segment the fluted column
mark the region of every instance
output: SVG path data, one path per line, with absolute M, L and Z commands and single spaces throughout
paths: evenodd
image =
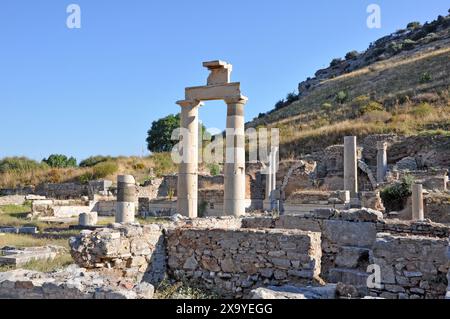
M 177 208 L 179 213 L 184 216 L 192 218 L 196 218 L 198 214 L 198 130 L 199 126 L 198 121 L 198 110 L 201 105 L 200 101 L 195 101 L 183 100 L 176 103 L 181 106 L 181 116 L 180 120 L 181 128 L 181 139 L 180 144 L 181 148 L 180 152 L 181 158 L 181 163 L 179 164 L 179 168 L 177 192 Z
M 246 192 L 245 181 L 246 177 L 245 172 L 245 130 L 244 107 L 248 99 L 243 96 L 226 98 L 225 101 L 227 104 L 227 119 L 226 142 L 226 159 L 224 171 L 224 215 L 239 216 L 245 213 L 245 204 Z

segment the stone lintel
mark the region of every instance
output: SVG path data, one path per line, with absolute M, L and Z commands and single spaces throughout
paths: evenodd
M 229 83 L 216 85 L 192 87 L 186 88 L 185 92 L 186 100 L 196 100 L 200 101 L 219 100 L 223 100 L 228 97 L 235 96 L 241 96 L 240 85 L 239 81 L 234 83 Z

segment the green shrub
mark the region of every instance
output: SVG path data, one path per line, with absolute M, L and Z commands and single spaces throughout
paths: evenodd
M 98 164 L 93 167 L 93 175 L 94 179 L 100 179 L 114 174 L 117 173 L 118 169 L 118 165 L 116 163 L 109 161 L 110 162 L 106 162 L 100 163 Z
M 80 183 L 82 184 L 86 184 L 90 181 L 95 179 L 94 178 L 93 172 L 89 171 L 83 174 L 78 177 Z
M 221 170 L 219 165 L 217 164 L 210 164 L 209 167 L 210 174 L 213 176 L 216 176 L 220 174 Z
M 341 91 L 337 93 L 335 97 L 336 102 L 340 103 L 341 104 L 345 103 L 347 101 L 348 97 L 348 96 L 347 92 L 343 91 Z
M 37 161 L 24 157 L 7 157 L 0 160 L 0 173 L 4 173 L 13 171 L 16 172 L 26 172 L 49 167 L 45 163 L 43 164 L 37 162 Z
M 433 113 L 434 109 L 433 108 L 430 104 L 426 103 L 422 103 L 417 106 L 410 112 L 414 117 L 418 118 L 422 118 L 427 116 Z
M 100 163 L 112 160 L 113 159 L 109 156 L 103 156 L 99 155 L 97 156 L 92 156 L 80 162 L 79 166 L 82 167 L 92 167 Z
M 432 81 L 432 77 L 430 73 L 429 72 L 425 72 L 421 75 L 420 80 L 420 82 L 423 83 L 427 83 Z
M 373 112 L 378 111 L 384 111 L 384 109 L 383 105 L 375 101 L 370 101 L 369 103 L 361 107 L 360 112 L 362 115 Z
M 53 168 L 61 168 L 76 167 L 77 165 L 77 160 L 73 157 L 68 158 L 67 156 L 60 154 L 51 154 L 47 159 L 43 159 L 42 162 L 46 163 L 49 166 Z
M 414 48 L 416 44 L 416 42 L 410 39 L 407 39 L 403 41 L 402 46 L 405 50 L 410 50 Z
M 407 198 L 411 196 L 411 191 L 414 180 L 412 176 L 407 175 L 403 178 L 401 182 L 396 183 L 383 189 L 380 193 L 383 203 L 386 208 L 387 212 L 395 211 L 399 211 L 403 209 L 406 203 Z

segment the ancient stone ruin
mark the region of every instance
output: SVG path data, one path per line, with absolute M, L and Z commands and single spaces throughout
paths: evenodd
M 185 88 L 185 100 L 176 102 L 181 106 L 181 128 L 178 154 L 181 160 L 178 174 L 154 178 L 147 184 L 138 186 L 133 175 L 119 175 L 116 181 L 92 181 L 86 186 L 71 184 L 50 184 L 32 189 L 3 190 L 2 203 L 31 202 L 32 212 L 28 218 L 41 221 L 78 222 L 70 229 L 80 229 L 79 235 L 69 238 L 70 253 L 75 264 L 63 270 L 52 273 L 41 273 L 18 269 L 0 274 L 0 298 L 63 298 L 102 299 L 108 298 L 151 299 L 161 282 L 188 282 L 223 298 L 331 299 L 336 298 L 439 299 L 449 298 L 449 268 L 450 206 L 445 158 L 427 156 L 435 150 L 415 148 L 411 140 L 392 135 L 373 135 L 359 140 L 356 136 L 345 136 L 342 143 L 296 159 L 278 160 L 280 149 L 272 144 L 269 163 L 245 163 L 244 106 L 248 99 L 241 94 L 240 83 L 230 82 L 232 66 L 222 60 L 203 63 L 210 73 L 206 86 Z M 203 101 L 224 100 L 227 105 L 226 156 L 223 175 L 199 174 L 198 110 Z M 31 260 L 55 258 L 59 251 L 56 247 L 21 248 L 7 247 L 0 250 L 0 263 L 19 266 Z M 398 201 L 386 201 L 388 188 L 404 186 L 406 177 L 413 177 L 410 192 Z M 28 234 L 37 235 L 36 227 L 0 227 L 0 233 Z M 101 220 L 113 217 L 115 221 L 99 226 Z

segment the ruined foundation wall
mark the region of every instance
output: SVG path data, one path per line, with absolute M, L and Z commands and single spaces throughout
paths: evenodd
M 188 228 L 177 228 L 168 232 L 167 240 L 168 254 L 168 272 L 175 277 L 197 280 L 209 288 L 229 297 L 243 296 L 251 290 L 264 285 L 280 285 L 288 283 L 311 283 L 320 273 L 321 250 L 320 245 L 320 234 L 295 230 L 243 230 Z
M 76 237 L 72 237 L 70 241 L 71 250 L 71 254 L 75 262 L 80 266 L 89 269 L 109 269 L 120 270 L 125 277 L 134 278 L 139 281 L 143 279 L 151 283 L 158 283 L 164 278 L 166 271 L 166 262 L 165 241 L 162 227 L 155 224 L 143 226 L 135 225 L 124 225 L 114 224 L 112 228 L 105 228 L 94 231 L 82 231 L 80 235 Z
M 374 264 L 381 266 L 381 282 L 382 286 L 378 289 L 371 289 L 371 295 L 392 299 L 441 299 L 445 297 L 447 286 L 447 281 L 446 277 L 449 269 L 449 262 L 447 258 L 447 252 L 448 240 L 444 239 L 416 236 L 397 236 L 389 234 L 381 233 L 377 235 L 377 237 L 373 250 Z

